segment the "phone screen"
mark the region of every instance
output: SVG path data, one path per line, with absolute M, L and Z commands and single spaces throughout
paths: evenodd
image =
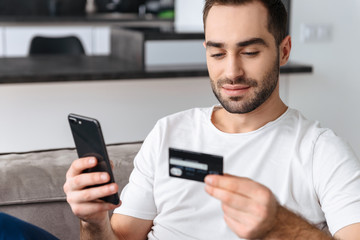
M 93 168 L 85 170 L 84 172 L 108 172 L 110 176 L 110 182 L 115 182 L 112 171 L 111 166 L 107 152 L 100 124 L 96 119 L 88 117 L 78 115 L 74 114 L 69 114 L 68 118 L 76 148 L 79 158 L 87 157 L 92 156 L 97 158 L 98 162 L 97 166 Z M 118 194 L 114 194 L 100 199 L 112 203 L 116 205 L 119 203 L 119 198 Z M 94 185 L 89 187 L 95 187 Z

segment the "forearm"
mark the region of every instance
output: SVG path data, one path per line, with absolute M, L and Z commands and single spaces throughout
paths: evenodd
M 80 239 L 83 240 L 101 240 L 105 239 L 110 240 L 123 240 L 125 239 L 120 239 L 115 235 L 113 231 L 108 217 L 101 223 L 99 224 L 91 224 L 81 220 L 80 223 Z
M 299 216 L 295 214 L 283 207 L 279 205 L 276 217 L 276 222 L 274 226 L 266 236 L 263 240 L 287 239 L 306 239 L 327 240 L 335 240 L 332 236 L 327 233 L 322 231 L 315 227 Z

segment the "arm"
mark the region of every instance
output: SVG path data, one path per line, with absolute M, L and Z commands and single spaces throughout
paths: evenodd
M 304 219 L 285 208 L 281 206 L 278 206 L 276 216 L 276 220 L 273 228 L 269 230 L 263 239 L 265 240 L 270 239 L 313 239 L 326 240 L 330 240 L 334 239 L 329 234 L 322 231 L 317 228 L 309 223 Z
M 336 239 L 347 240 L 355 240 L 359 238 L 360 234 L 360 223 L 356 223 L 351 225 L 350 225 L 341 229 L 335 233 L 335 235 Z
M 330 235 L 326 234 L 310 224 L 305 220 L 286 209 L 280 206 L 277 213 L 277 223 L 275 229 L 271 230 L 265 239 L 295 239 L 296 237 L 300 239 L 318 239 L 325 240 L 329 239 L 350 240 L 355 240 L 359 238 L 360 234 L 360 223 L 353 224 L 343 228 L 336 232 L 333 239 Z
M 118 238 L 115 233 L 114 233 L 110 224 L 109 218 L 106 216 L 102 219 L 103 221 L 96 224 L 82 220 L 80 222 L 80 239 L 84 240 L 87 239 L 93 239 L 91 240 L 100 239 L 98 240 L 103 239 L 115 240 L 120 239 L 122 240 L 125 239 L 119 236 Z
M 108 218 L 104 218 L 104 222 L 98 225 L 88 223 L 84 221 L 81 221 L 81 239 L 103 239 L 136 240 L 143 240 L 147 239 L 147 235 L 151 229 L 153 222 L 150 220 L 144 220 L 124 215 L 118 214 L 113 214 L 110 222 Z
M 264 186 L 249 179 L 227 175 L 223 176 L 212 175 L 206 177 L 206 191 L 212 196 L 218 199 L 222 202 L 222 206 L 224 213 L 224 218 L 229 227 L 240 237 L 250 239 L 258 238 L 265 239 L 318 239 L 329 240 L 333 238 L 310 224 L 300 217 L 288 210 L 278 204 L 274 196 L 270 190 Z
M 96 166 L 97 162 L 95 158 L 90 157 L 75 160 L 70 167 L 66 175 L 66 181 L 64 185 L 64 191 L 66 194 L 68 203 L 69 203 L 74 214 L 81 219 L 80 227 L 81 239 L 106 239 L 110 240 L 115 239 L 137 239 L 146 239 L 146 235 L 152 226 L 152 221 L 143 220 L 114 214 L 113 220 L 110 222 L 108 211 L 114 209 L 118 206 L 98 200 L 99 198 L 110 195 L 117 192 L 118 188 L 117 184 L 113 183 L 97 187 L 87 188 L 85 187 L 105 183 L 106 183 L 110 180 L 110 176 L 106 173 L 102 173 L 98 172 L 94 173 L 83 173 L 83 170 Z
M 358 223 L 347 226 L 335 233 L 334 238 L 322 232 L 315 227 L 310 224 L 305 220 L 286 209 L 282 207 L 279 207 L 277 215 L 278 222 L 276 225 L 277 227 L 271 231 L 269 233 L 265 239 L 294 239 L 297 237 L 300 239 L 322 239 L 326 240 L 328 239 L 351 240 L 355 240 L 359 238 L 360 234 L 360 223 Z
M 112 228 L 116 235 L 117 235 L 119 239 L 138 240 L 143 240 L 147 239 L 147 235 L 150 231 L 153 225 L 153 221 L 151 220 L 145 220 L 136 218 L 129 216 L 118 214 L 113 214 L 111 221 Z

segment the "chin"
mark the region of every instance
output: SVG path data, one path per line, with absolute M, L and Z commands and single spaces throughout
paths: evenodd
M 256 105 L 244 103 L 234 102 L 224 101 L 220 101 L 220 103 L 225 110 L 230 113 L 235 114 L 244 114 L 249 113 L 255 110 L 258 106 Z

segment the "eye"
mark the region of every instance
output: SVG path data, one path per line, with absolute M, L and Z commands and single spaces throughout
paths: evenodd
M 217 53 L 215 54 L 211 54 L 210 57 L 215 58 L 220 58 L 224 56 L 226 54 L 222 53 Z
M 241 54 L 248 56 L 255 56 L 259 54 L 261 52 L 258 51 L 254 51 L 256 52 L 244 52 Z

